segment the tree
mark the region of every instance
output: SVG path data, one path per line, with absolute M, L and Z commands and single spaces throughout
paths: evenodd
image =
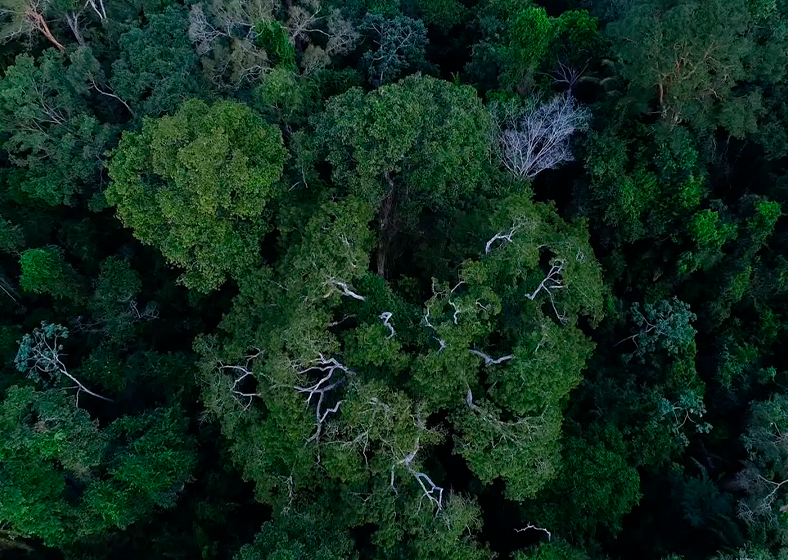
M 4 0 L 0 12 L 4 20 L 0 32 L 0 41 L 6 42 L 25 34 L 32 36 L 37 33 L 41 33 L 51 44 L 61 51 L 65 51 L 65 46 L 54 37 L 46 19 L 47 12 L 51 11 L 54 3 L 49 0 Z
M 187 99 L 207 96 L 208 90 L 198 69 L 198 59 L 187 34 L 189 23 L 185 9 L 169 6 L 161 13 L 152 14 L 145 26 L 135 25 L 121 36 L 119 40 L 121 51 L 119 57 L 112 64 L 112 73 L 109 83 L 113 91 L 131 107 L 136 115 L 156 117 L 174 112 Z
M 531 179 L 544 170 L 557 168 L 561 163 L 574 160 L 569 142 L 575 132 L 587 130 L 590 112 L 584 108 L 569 94 L 555 96 L 550 102 L 542 103 L 535 99 L 529 100 L 524 108 L 506 107 L 497 110 L 506 114 L 499 117 L 501 131 L 497 139 L 500 146 L 502 164 L 507 170 L 519 179 Z
M 138 417 L 123 417 L 103 429 L 84 410 L 74 407 L 61 390 L 34 391 L 31 387 L 11 387 L 0 405 L 0 422 L 4 436 L 0 444 L 0 498 L 0 521 L 10 524 L 12 531 L 19 536 L 40 538 L 48 546 L 65 547 L 83 538 L 101 534 L 111 528 L 122 528 L 149 515 L 155 507 L 171 507 L 190 474 L 195 458 L 182 416 L 175 410 L 157 410 Z
M 763 536 L 775 533 L 777 542 L 783 542 L 787 536 L 784 528 L 783 515 L 785 508 L 786 498 L 783 487 L 788 478 L 788 449 L 783 435 L 788 421 L 788 401 L 782 393 L 775 393 L 766 401 L 757 402 L 752 405 L 748 428 L 742 439 L 748 454 L 748 461 L 738 476 L 739 485 L 747 494 L 746 498 L 740 501 L 739 514 L 755 534 Z
M 424 64 L 425 48 L 427 44 L 427 32 L 421 20 L 416 20 L 403 16 L 399 16 L 389 19 L 377 14 L 368 14 L 364 19 L 360 27 L 360 31 L 369 33 L 375 46 L 363 55 L 362 64 L 366 69 L 369 81 L 375 88 L 394 81 L 409 70 L 419 69 Z
M 537 525 L 578 535 L 593 535 L 599 526 L 614 530 L 620 529 L 623 517 L 640 501 L 639 478 L 638 471 L 626 463 L 623 441 L 619 432 L 610 426 L 592 436 L 593 441 L 584 438 L 568 437 L 564 444 L 564 464 L 559 476 L 547 491 L 537 507 L 525 506 L 525 514 Z
M 76 539 L 81 531 L 80 511 L 65 499 L 70 478 L 79 483 L 89 482 L 92 472 L 101 462 L 107 442 L 96 421 L 91 420 L 84 410 L 75 407 L 61 390 L 35 391 L 32 387 L 16 387 L 9 388 L 0 404 L 0 423 L 3 435 L 0 446 L 0 521 L 10 524 L 14 533 L 21 537 L 38 537 L 48 546 L 58 546 Z
M 36 60 L 28 54 L 19 55 L 12 66 L 6 68 L 0 84 L 0 124 L 9 133 L 2 144 L 17 169 L 14 173 L 16 199 L 34 198 L 51 205 L 74 204 L 75 195 L 92 188 L 92 184 L 98 177 L 101 166 L 100 156 L 114 136 L 113 127 L 99 122 L 88 103 L 90 91 L 96 84 L 96 78 L 90 74 L 90 65 L 97 62 L 84 51 L 78 51 L 67 56 L 49 48 Z
M 706 2 L 635 2 L 628 7 L 620 20 L 608 27 L 608 33 L 614 42 L 614 51 L 622 64 L 622 72 L 633 90 L 646 101 L 655 101 L 658 112 L 671 127 L 686 120 L 695 130 L 710 131 L 722 125 L 734 136 L 740 137 L 755 130 L 757 118 L 762 112 L 761 95 L 758 89 L 739 91 L 736 85 L 743 80 L 759 77 L 768 79 L 779 76 L 777 68 L 783 54 L 771 51 L 780 41 L 776 36 L 763 42 L 756 41 L 755 25 L 748 2 L 740 1 L 714 1 Z
M 19 261 L 21 270 L 20 285 L 24 291 L 39 294 L 48 294 L 57 299 L 67 299 L 76 300 L 82 296 L 81 278 L 71 265 L 64 261 L 60 251 L 56 248 L 26 249 L 21 255 Z
M 369 93 L 355 88 L 328 101 L 325 113 L 316 120 L 316 140 L 332 169 L 332 181 L 340 188 L 369 202 L 376 209 L 380 240 L 377 262 L 377 272 L 384 276 L 393 240 L 398 232 L 414 232 L 423 211 L 439 212 L 471 200 L 482 187 L 489 150 L 490 118 L 473 90 L 428 77 L 412 76 Z
M 175 116 L 146 121 L 140 133 L 125 133 L 108 166 L 112 183 L 104 195 L 110 204 L 117 206 L 120 218 L 142 242 L 157 246 L 169 261 L 186 269 L 180 280 L 188 287 L 206 293 L 217 288 L 228 275 L 239 278 L 258 263 L 261 238 L 268 230 L 264 213 L 268 204 L 278 196 L 281 188 L 278 182 L 287 155 L 279 131 L 263 122 L 247 107 L 237 102 L 225 101 L 208 106 L 203 101 L 193 100 L 182 105 Z
M 26 334 L 21 340 L 15 363 L 18 370 L 25 373 L 34 380 L 43 382 L 47 386 L 61 385 L 65 381 L 72 385 L 66 389 L 77 389 L 75 402 L 79 404 L 79 393 L 84 392 L 92 396 L 107 401 L 111 400 L 88 389 L 83 383 L 70 373 L 62 360 L 63 342 L 69 335 L 68 330 L 60 325 L 43 323 L 41 327 L 34 330 L 32 334 Z

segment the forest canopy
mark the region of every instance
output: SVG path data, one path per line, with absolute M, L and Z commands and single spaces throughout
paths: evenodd
M 779 359 L 788 335 L 788 92 L 788 4 L 780 0 L 55 0 L 0 0 L 0 554 L 13 560 L 764 560 L 788 560 L 788 362 Z

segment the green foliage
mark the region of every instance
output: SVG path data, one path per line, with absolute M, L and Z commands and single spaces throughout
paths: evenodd
M 0 124 L 4 131 L 3 146 L 16 168 L 12 193 L 16 199 L 34 198 L 50 205 L 73 204 L 75 195 L 85 191 L 90 183 L 96 180 L 101 167 L 100 157 L 113 136 L 113 127 L 98 120 L 89 106 L 90 90 L 96 79 L 94 75 L 98 62 L 80 49 L 69 57 L 53 49 L 47 49 L 36 60 L 28 54 L 20 54 L 12 65 L 6 67 L 0 85 Z
M 125 133 L 109 165 L 109 172 L 113 182 L 105 193 L 109 203 L 118 207 L 118 215 L 142 242 L 157 246 L 169 261 L 186 269 L 181 281 L 188 287 L 207 293 L 221 285 L 228 273 L 237 279 L 258 263 L 260 242 L 267 229 L 264 213 L 267 205 L 278 196 L 280 188 L 278 182 L 286 155 L 279 132 L 256 117 L 249 108 L 237 102 L 225 101 L 210 105 L 194 100 L 183 104 L 174 116 L 145 121 L 141 133 Z
M 736 87 L 738 82 L 752 76 L 765 76 L 774 71 L 772 65 L 783 56 L 756 41 L 747 0 L 694 2 L 654 2 L 636 1 L 627 7 L 623 17 L 608 27 L 608 33 L 614 43 L 614 52 L 622 64 L 622 73 L 637 96 L 656 103 L 660 113 L 671 126 L 686 121 L 696 130 L 711 131 L 718 126 L 725 127 L 733 136 L 740 137 L 755 130 L 757 119 L 762 113 L 761 94 L 757 89 L 739 92 Z
M 560 541 L 552 542 L 552 538 L 550 543 L 541 543 L 527 552 L 519 552 L 515 553 L 515 560 L 586 560 L 587 556 L 582 550 L 574 547 L 565 542 Z
M 70 397 L 60 390 L 38 392 L 29 387 L 11 387 L 0 404 L 0 423 L 3 435 L 0 452 L 0 519 L 23 537 L 37 537 L 50 546 L 57 546 L 75 540 L 83 530 L 79 510 L 66 500 L 68 480 L 72 478 L 83 483 L 90 480 L 92 470 L 99 465 L 107 443 L 96 422 L 91 420 L 86 412 L 73 406 Z
M 694 241 L 700 245 L 709 247 L 719 249 L 728 241 L 736 237 L 737 232 L 735 224 L 724 223 L 720 223 L 720 217 L 718 212 L 706 209 L 693 215 L 690 222 L 688 223 L 687 228 Z
M 70 397 L 60 390 L 37 392 L 31 388 L 11 387 L 0 405 L 0 422 L 4 436 L 0 450 L 0 519 L 21 536 L 39 538 L 49 546 L 64 546 L 86 536 L 98 534 L 112 527 L 124 527 L 149 515 L 155 506 L 171 507 L 179 490 L 188 479 L 194 464 L 194 457 L 182 417 L 174 410 L 152 412 L 137 418 L 126 417 L 101 430 L 85 411 L 73 406 Z
M 319 504 L 304 505 L 298 511 L 282 516 L 274 522 L 266 522 L 256 536 L 253 544 L 247 544 L 235 555 L 234 560 L 266 560 L 270 559 L 283 560 L 352 560 L 358 556 L 353 550 L 353 543 L 346 535 L 342 534 L 332 522 L 332 515 L 336 513 L 322 508 Z
M 19 225 L 16 225 L 0 216 L 0 251 L 8 253 L 13 253 L 24 245 L 24 235 Z
M 362 64 L 366 71 L 369 81 L 373 86 L 378 87 L 394 81 L 409 71 L 418 70 L 424 65 L 425 48 L 427 44 L 427 32 L 421 20 L 416 20 L 403 16 L 398 16 L 389 19 L 377 14 L 370 14 L 365 17 L 360 27 L 360 31 L 369 34 L 376 48 L 366 52 L 362 59 Z
M 136 417 L 124 416 L 106 428 L 106 436 L 113 450 L 113 455 L 106 463 L 107 474 L 105 478 L 90 485 L 84 494 L 84 502 L 92 515 L 91 522 L 99 526 L 124 528 L 143 518 L 155 507 L 170 508 L 174 506 L 179 493 L 190 479 L 196 460 L 191 439 L 186 433 L 187 423 L 178 409 L 159 409 Z
M 112 64 L 112 76 L 109 83 L 114 93 L 130 105 L 136 115 L 156 117 L 173 112 L 187 99 L 205 96 L 208 89 L 197 71 L 198 60 L 187 35 L 188 19 L 184 9 L 169 5 L 162 13 L 152 14 L 145 26 L 135 25 L 120 37 L 120 56 Z
M 673 355 L 677 355 L 695 347 L 694 337 L 697 331 L 689 324 L 697 319 L 696 315 L 691 312 L 688 304 L 674 298 L 670 300 L 663 300 L 655 304 L 646 304 L 642 306 L 637 302 L 633 303 L 631 310 L 632 319 L 638 330 L 631 338 L 637 346 L 634 355 L 641 358 L 653 352 L 660 350 Z
M 558 528 L 581 535 L 593 535 L 599 526 L 613 531 L 620 530 L 622 519 L 640 500 L 638 471 L 628 465 L 624 458 L 624 443 L 619 432 L 608 426 L 601 433 L 593 434 L 593 442 L 582 438 L 570 437 L 564 442 L 563 451 L 564 463 L 561 473 L 543 498 L 544 505 L 538 510 L 538 522 L 543 526 Z
M 274 65 L 280 65 L 283 69 L 292 70 L 295 68 L 295 50 L 287 31 L 279 22 L 273 20 L 262 22 L 256 26 L 257 40 L 266 50 L 270 54 L 275 56 L 272 60 Z
M 56 248 L 50 248 L 31 249 L 25 250 L 20 256 L 19 262 L 21 270 L 20 285 L 23 290 L 36 294 L 48 294 L 57 299 L 75 299 L 80 297 L 82 290 L 80 278 L 71 265 L 64 261 L 60 251 Z
M 396 219 L 406 227 L 414 222 L 423 208 L 438 209 L 458 202 L 479 188 L 488 153 L 489 115 L 472 89 L 427 77 L 413 76 L 366 94 L 361 89 L 353 89 L 329 100 L 325 112 L 317 122 L 317 139 L 332 167 L 332 179 L 335 184 L 378 207 L 394 188 L 398 196 Z
M 507 53 L 507 70 L 501 79 L 502 84 L 506 87 L 515 89 L 520 88 L 528 89 L 531 85 L 535 73 L 546 56 L 556 33 L 554 22 L 547 14 L 544 8 L 538 7 L 530 7 L 520 12 L 512 18 L 512 22 L 508 31 L 511 38 Z
M 198 0 L 182 3 L 165 0 L 0 0 L 0 354 L 0 556 L 92 560 L 139 557 L 174 560 L 493 560 L 581 560 L 634 556 L 650 559 L 787 560 L 788 466 L 785 344 L 788 331 L 788 233 L 781 217 L 788 195 L 787 4 L 781 0 L 591 0 L 536 4 L 529 0 Z M 539 175 L 523 181 L 510 172 L 502 129 L 516 129 L 526 155 L 556 155 Z M 549 98 L 569 100 L 548 119 L 525 121 L 531 106 Z M 580 126 L 564 112 L 590 107 Z M 572 127 L 591 133 L 556 145 Z

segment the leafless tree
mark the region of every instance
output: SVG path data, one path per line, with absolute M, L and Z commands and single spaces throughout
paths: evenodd
M 573 160 L 570 144 L 570 137 L 577 131 L 587 130 L 590 112 L 579 104 L 570 93 L 555 96 L 550 102 L 540 104 L 537 100 L 531 100 L 528 107 L 521 111 L 511 111 L 503 117 L 503 127 L 498 133 L 502 162 L 506 169 L 517 177 L 522 179 L 534 177 L 544 170 L 557 168 L 561 163 Z

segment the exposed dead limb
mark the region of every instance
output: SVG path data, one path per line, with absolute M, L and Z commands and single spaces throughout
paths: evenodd
M 513 355 L 508 355 L 502 356 L 496 359 L 491 358 L 490 356 L 480 351 L 473 349 L 468 350 L 470 353 L 483 359 L 485 363 L 485 366 L 501 364 L 502 363 L 511 360 L 513 357 Z
M 74 36 L 80 46 L 85 46 L 85 42 L 80 28 L 80 24 L 79 19 L 80 15 L 75 12 L 71 12 L 66 15 L 66 21 Z
M 417 438 L 415 444 L 415 449 L 409 453 L 401 460 L 396 462 L 391 469 L 390 486 L 395 493 L 397 492 L 395 484 L 395 471 L 397 467 L 402 466 L 417 480 L 426 498 L 431 502 L 435 504 L 438 510 L 442 509 L 443 488 L 436 485 L 426 473 L 416 470 L 413 464 L 420 447 L 419 439 Z
M 322 376 L 316 382 L 309 386 L 294 385 L 294 390 L 307 395 L 306 404 L 311 405 L 313 397 L 317 397 L 315 412 L 315 422 L 316 428 L 315 432 L 306 442 L 319 441 L 323 426 L 329 414 L 337 413 L 343 401 L 339 400 L 333 407 L 327 407 L 326 398 L 332 390 L 347 383 L 349 378 L 355 375 L 354 372 L 333 358 L 327 358 L 320 354 L 315 364 L 303 366 L 295 371 L 297 375 L 306 377 L 315 373 Z M 338 380 L 334 375 L 338 372 L 342 375 Z
M 250 376 L 254 379 L 254 375 L 252 371 L 253 362 L 263 354 L 263 350 L 256 349 L 256 353 L 245 357 L 245 363 L 243 366 L 239 365 L 229 365 L 219 364 L 219 370 L 223 372 L 232 372 L 236 374 L 228 383 L 228 387 L 235 400 L 242 405 L 243 410 L 249 410 L 255 398 L 260 396 L 257 392 L 251 393 L 240 389 L 242 382 Z
M 31 4 L 26 11 L 25 15 L 32 28 L 42 33 L 56 48 L 62 52 L 65 52 L 65 48 L 53 35 L 42 14 L 35 9 L 39 6 Z
M 522 225 L 516 222 L 509 231 L 508 233 L 503 231 L 499 232 L 493 236 L 490 240 L 488 240 L 485 246 L 485 254 L 489 254 L 492 248 L 492 245 L 497 241 L 505 241 L 509 243 L 513 242 L 513 236 L 521 229 Z
M 526 294 L 525 297 L 532 301 L 536 298 L 539 293 L 543 291 L 547 293 L 554 311 L 557 317 L 562 324 L 568 322 L 568 317 L 558 311 L 552 291 L 559 289 L 566 289 L 567 287 L 563 280 L 562 274 L 564 267 L 564 262 L 559 259 L 554 259 L 546 276 L 531 294 Z
M 390 321 L 393 315 L 391 312 L 386 311 L 386 312 L 381 313 L 379 317 L 383 320 L 384 326 L 388 328 L 390 335 L 386 338 L 393 338 L 396 336 L 396 332 L 393 326 L 391 325 Z
M 537 530 L 546 533 L 548 537 L 548 541 L 552 541 L 551 540 L 552 535 L 550 531 L 545 528 L 540 527 L 530 524 L 526 525 L 528 526 L 518 529 L 514 529 L 517 533 L 523 532 L 529 530 Z
M 136 115 L 129 105 L 121 98 L 110 90 L 106 91 L 102 90 L 96 83 L 95 78 L 91 77 L 92 86 L 99 94 L 116 99 L 118 101 L 127 109 L 132 116 Z
M 98 0 L 98 4 L 95 0 L 86 0 L 85 7 L 90 6 L 97 15 L 102 22 L 107 19 L 106 11 L 103 0 Z
M 337 292 L 342 296 L 350 297 L 356 300 L 365 301 L 366 298 L 353 291 L 346 282 L 340 281 L 333 278 L 331 278 L 324 283 L 332 289 L 322 297 L 326 298 L 330 297 L 333 293 Z
M 22 340 L 16 360 L 17 369 L 37 377 L 43 374 L 50 378 L 60 375 L 70 380 L 74 385 L 66 389 L 77 389 L 76 398 L 78 403 L 79 394 L 83 392 L 99 399 L 109 402 L 115 402 L 110 399 L 90 390 L 78 379 L 70 373 L 61 359 L 62 345 L 59 338 L 67 338 L 68 330 L 58 325 L 50 325 L 42 324 L 42 328 L 36 328 L 31 335 L 25 335 Z

